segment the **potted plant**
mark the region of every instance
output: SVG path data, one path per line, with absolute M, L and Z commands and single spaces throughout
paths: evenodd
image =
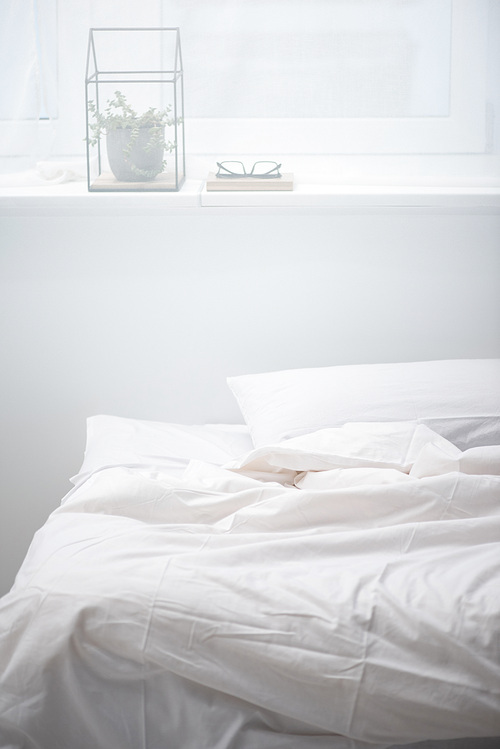
M 105 133 L 109 165 L 116 179 L 127 182 L 155 180 L 156 176 L 165 170 L 166 164 L 164 159 L 165 151 L 171 152 L 176 144 L 165 140 L 165 128 L 174 124 L 175 120 L 170 118 L 171 106 L 160 110 L 152 107 L 140 115 L 132 108 L 121 91 L 116 91 L 113 98 L 108 101 L 104 112 L 99 112 L 93 100 L 88 102 L 88 110 L 93 121 L 89 123 L 89 143 L 94 147 Z

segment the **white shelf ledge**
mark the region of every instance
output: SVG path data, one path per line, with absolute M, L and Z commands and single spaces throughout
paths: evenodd
M 0 187 L 0 215 L 152 215 L 160 215 L 166 212 L 189 209 L 200 209 L 200 193 L 204 182 L 197 180 L 187 180 L 179 192 L 88 192 L 87 182 L 68 182 L 61 184 L 51 184 L 31 186 Z
M 396 186 L 347 186 L 327 184 L 299 184 L 294 185 L 294 190 L 289 192 L 256 191 L 242 192 L 235 191 L 219 192 L 208 191 L 204 188 L 201 193 L 201 202 L 202 206 L 221 207 L 273 206 L 280 207 L 405 207 L 489 208 L 500 209 L 500 188 Z
M 304 184 L 296 181 L 293 191 L 235 191 L 207 192 L 204 181 L 189 179 L 179 192 L 88 192 L 86 181 L 30 186 L 0 186 L 0 216 L 129 215 L 152 215 L 196 213 L 204 209 L 239 212 L 273 210 L 282 213 L 291 209 L 305 213 L 317 210 L 324 212 L 356 212 L 403 209 L 444 212 L 500 213 L 500 187 L 396 186 L 362 186 L 326 184 Z

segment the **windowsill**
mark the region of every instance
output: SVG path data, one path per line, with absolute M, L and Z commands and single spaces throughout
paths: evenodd
M 454 187 L 398 186 L 315 184 L 305 184 L 298 182 L 293 191 L 217 192 L 208 192 L 205 187 L 201 192 L 201 205 L 208 207 L 263 207 L 267 206 L 288 207 L 330 207 L 334 208 L 351 207 L 415 207 L 440 206 L 452 208 L 500 208 L 500 188 Z
M 88 192 L 86 182 L 81 181 L 37 186 L 0 187 L 0 215 L 8 216 L 21 215 L 151 215 L 222 208 L 257 209 L 294 209 L 353 210 L 376 209 L 427 209 L 495 213 L 500 211 L 500 187 L 398 186 L 315 184 L 295 182 L 293 191 L 265 191 L 245 192 L 241 191 L 207 192 L 204 180 L 187 180 L 179 192 L 126 192 Z

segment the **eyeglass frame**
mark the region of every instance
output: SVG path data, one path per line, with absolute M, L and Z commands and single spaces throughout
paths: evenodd
M 254 163 L 250 172 L 247 172 L 243 163 L 238 160 L 230 160 L 232 161 L 216 162 L 219 170 L 215 176 L 219 178 L 226 178 L 235 179 L 248 177 L 253 178 L 270 179 L 281 178 L 282 175 L 279 171 L 282 165 L 270 160 L 261 160 Z M 259 163 L 269 163 L 274 164 L 273 168 L 267 172 L 255 175 L 254 170 Z M 242 173 L 236 173 L 229 170 L 223 165 L 227 163 L 240 164 L 242 168 Z M 221 169 L 225 170 L 224 173 L 220 173 Z

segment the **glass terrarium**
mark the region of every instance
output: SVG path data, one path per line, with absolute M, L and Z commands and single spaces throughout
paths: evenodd
M 86 130 L 88 191 L 178 191 L 185 179 L 185 166 L 183 76 L 179 28 L 93 28 L 89 34 L 86 80 Z

